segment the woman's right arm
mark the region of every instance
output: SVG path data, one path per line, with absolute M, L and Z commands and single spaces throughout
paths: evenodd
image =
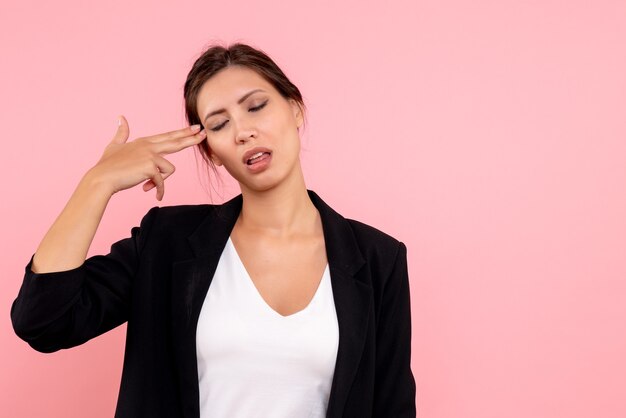
M 159 207 L 152 208 L 143 218 L 139 227 L 132 228 L 131 236 L 114 243 L 109 254 L 85 258 L 108 202 L 113 194 L 149 179 L 143 186 L 144 191 L 157 187 L 157 199 L 161 200 L 164 192 L 163 181 L 174 172 L 174 166 L 161 155 L 179 151 L 205 140 L 202 132 L 188 128 L 127 142 L 129 126 L 123 118 L 118 132 L 106 149 L 100 161 L 83 177 L 63 210 L 42 240 L 26 267 L 24 278 L 17 297 L 11 306 L 11 322 L 17 335 L 38 351 L 47 353 L 79 345 L 125 322 L 128 318 L 132 282 L 145 243 Z
M 80 266 L 84 261 L 106 207 L 112 195 L 108 187 L 88 172 L 81 180 L 65 207 L 50 228 L 39 245 L 34 255 L 31 270 L 35 273 L 43 273 L 69 270 Z
M 176 152 L 190 146 L 195 145 L 204 140 L 204 131 L 198 132 L 199 126 L 194 131 L 192 127 L 127 142 L 129 134 L 128 124 L 125 118 L 120 117 L 120 123 L 116 134 L 105 150 L 102 157 L 94 167 L 89 170 L 81 180 L 65 207 L 42 240 L 34 255 L 31 268 L 33 272 L 38 273 L 69 270 L 80 266 L 84 261 L 110 198 L 114 193 L 134 186 L 144 181 L 149 180 L 143 187 L 146 192 L 156 185 L 157 189 L 157 199 L 161 201 L 164 191 L 164 180 L 175 171 L 174 166 L 161 155 Z

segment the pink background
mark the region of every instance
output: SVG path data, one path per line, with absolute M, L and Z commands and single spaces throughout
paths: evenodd
M 413 316 L 413 369 L 417 384 L 418 416 L 427 418 L 626 417 L 626 3 L 622 1 L 506 1 L 286 2 L 273 0 L 261 2 L 185 2 L 178 5 L 149 2 L 4 2 L 0 13 L 2 166 L 0 320 L 0 415 L 10 417 L 113 417 L 120 381 L 126 324 L 77 348 L 46 355 L 34 351 L 12 332 L 8 311 L 22 280 L 25 265 L 85 171 L 95 163 L 115 131 L 117 114 L 124 114 L 130 123 L 131 139 L 183 127 L 182 86 L 193 61 L 210 41 L 245 41 L 268 52 L 302 91 L 309 109 L 302 154 L 307 185 L 345 216 L 369 223 L 403 240 L 408 246 Z M 138 187 L 115 195 L 108 208 L 89 254 L 106 253 L 111 243 L 126 236 L 151 206 L 223 201 L 238 192 L 229 181 L 211 192 L 192 151 L 188 150 L 170 157 L 178 172 L 167 181 L 163 203 Z

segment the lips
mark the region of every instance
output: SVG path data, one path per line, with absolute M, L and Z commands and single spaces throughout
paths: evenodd
M 267 148 L 263 147 L 255 147 L 245 152 L 242 158 L 242 162 L 247 165 L 251 164 L 256 160 L 262 157 L 267 154 L 271 155 L 271 151 Z

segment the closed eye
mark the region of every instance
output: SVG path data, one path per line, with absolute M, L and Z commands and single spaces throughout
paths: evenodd
M 256 112 L 260 110 L 264 107 L 265 107 L 268 101 L 267 99 L 266 101 L 255 107 L 250 108 L 249 111 L 252 112 Z M 215 127 L 210 129 L 210 130 L 215 132 L 219 131 L 222 127 L 224 127 L 228 120 Z
M 249 111 L 254 112 L 255 112 L 261 109 L 267 104 L 268 100 L 266 100 L 266 101 L 259 105 L 255 107 L 249 109 Z

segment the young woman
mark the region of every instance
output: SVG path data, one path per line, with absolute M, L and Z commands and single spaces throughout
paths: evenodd
M 29 261 L 20 291 L 12 306 L 11 317 L 15 332 L 36 350 L 46 353 L 77 346 L 128 321 L 124 362 L 116 417 L 200 417 L 223 418 L 254 417 L 298 418 L 303 417 L 415 417 L 415 381 L 410 367 L 411 339 L 410 299 L 405 244 L 375 228 L 339 215 L 314 192 L 306 188 L 299 159 L 300 135 L 306 110 L 299 90 L 265 53 L 242 43 L 228 47 L 214 46 L 205 51 L 192 67 L 185 85 L 186 118 L 192 127 L 130 141 L 127 121 L 121 116 L 118 131 L 98 162 L 87 173 Z M 109 199 L 117 192 L 142 183 L 145 192 L 155 187 L 158 201 L 163 198 L 165 181 L 175 168 L 164 156 L 196 145 L 210 165 L 223 166 L 240 184 L 241 194 L 221 205 L 184 205 L 151 208 L 129 237 L 114 243 L 109 254 L 85 258 Z

